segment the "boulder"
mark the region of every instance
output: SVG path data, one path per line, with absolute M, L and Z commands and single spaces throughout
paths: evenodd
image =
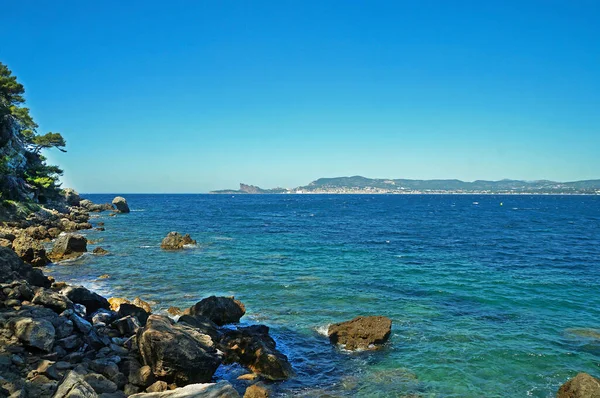
M 143 327 L 145 325 L 149 315 L 144 309 L 132 304 L 123 303 L 120 306 L 118 311 L 119 317 L 133 316 L 137 319 Z
M 146 392 L 150 393 L 153 392 L 162 392 L 167 390 L 168 386 L 166 382 L 162 381 L 157 381 L 151 385 L 147 388 L 146 387 Z
M 53 398 L 96 398 L 98 396 L 94 390 L 84 379 L 82 375 L 74 371 L 70 371 L 65 377 L 59 386 Z
M 113 206 L 109 203 L 101 204 L 95 204 L 89 200 L 85 199 L 80 201 L 80 206 L 87 210 L 91 212 L 100 212 L 104 211 L 113 210 Z
M 48 241 L 52 238 L 47 228 L 41 225 L 37 225 L 39 226 L 32 226 L 25 229 L 25 233 L 29 236 L 35 240 L 44 240 Z
M 12 248 L 23 261 L 37 267 L 41 267 L 44 266 L 50 262 L 46 254 L 46 251 L 42 243 L 34 239 L 27 235 L 21 235 L 12 242 Z
M 84 380 L 93 388 L 95 392 L 99 394 L 106 393 L 114 393 L 118 388 L 116 384 L 104 376 L 100 374 L 94 373 L 90 373 L 84 376 Z
M 157 392 L 141 393 L 130 395 L 130 398 L 240 398 L 240 396 L 230 383 L 226 381 L 220 381 L 216 383 L 192 384 L 179 388 L 162 392 Z
M 557 398 L 600 398 L 600 380 L 586 373 L 579 373 L 579 374 L 562 385 L 559 389 L 557 394 Z
M 167 309 L 167 313 L 173 316 L 179 316 L 183 314 L 183 312 L 179 307 L 171 306 Z
M 50 279 L 44 276 L 41 270 L 33 268 L 30 264 L 24 263 L 13 250 L 4 247 L 0 247 L 0 283 L 8 283 L 17 280 L 26 280 L 30 285 L 48 287 L 51 285 Z
M 181 325 L 177 325 L 169 318 L 165 316 L 151 315 L 148 319 L 146 326 L 137 331 L 137 340 L 140 354 L 144 364 L 150 366 L 154 374 L 159 379 L 171 383 L 175 383 L 179 386 L 210 381 L 220 363 L 220 359 L 210 337 L 197 331 L 192 328 Z
M 198 243 L 191 238 L 189 234 L 183 236 L 179 233 L 174 231 L 168 233 L 161 243 L 161 248 L 167 250 L 179 250 L 184 248 L 184 245 L 195 244 Z
M 51 309 L 57 313 L 61 313 L 66 310 L 73 308 L 73 303 L 67 297 L 63 295 L 48 289 L 40 289 L 35 295 L 32 300 L 33 304 L 43 305 L 43 306 Z
M 54 344 L 55 335 L 55 331 L 54 327 L 50 321 L 43 319 L 35 319 L 27 317 L 23 318 L 17 318 L 10 321 L 9 326 L 15 336 L 26 345 L 32 347 L 48 352 L 51 350 Z
M 383 344 L 387 341 L 391 333 L 391 327 L 392 323 L 389 318 L 381 316 L 370 316 L 364 317 L 360 316 L 348 321 L 330 325 L 328 332 L 329 339 L 332 344 L 340 344 L 346 349 L 351 350 L 376 348 L 375 346 Z
M 67 204 L 71 206 L 79 206 L 81 201 L 81 199 L 79 195 L 75 190 L 70 188 L 67 188 L 62 191 L 63 198 L 64 197 Z
M 108 299 L 108 301 L 110 305 L 110 309 L 114 311 L 118 312 L 121 304 L 128 303 L 126 304 L 130 304 L 132 303 L 128 300 L 124 298 L 114 297 L 112 297 Z
M 85 306 L 88 314 L 92 314 L 100 309 L 110 309 L 110 305 L 107 299 L 93 292 L 82 286 L 69 286 L 64 289 L 60 292 L 74 303 L 81 304 Z
M 256 325 L 232 330 L 225 331 L 218 348 L 224 353 L 226 363 L 231 363 L 236 362 L 267 379 L 272 380 L 286 380 L 295 374 L 286 356 L 276 349 L 276 343 L 269 335 L 269 327 L 262 325 Z
M 131 336 L 136 333 L 138 329 L 142 327 L 139 320 L 133 316 L 125 316 L 125 317 L 118 319 L 112 323 L 113 327 L 117 329 L 121 335 L 126 336 Z
M 148 314 L 152 313 L 152 309 L 150 305 L 150 304 L 143 300 L 139 297 L 135 297 L 132 303 L 132 304 L 145 310 Z
M 67 234 L 63 235 L 60 235 L 55 242 L 49 257 L 54 261 L 76 258 L 87 252 L 87 239 L 83 236 L 79 234 Z
M 190 315 L 201 315 L 208 318 L 219 326 L 231 323 L 237 323 L 245 313 L 245 305 L 233 297 L 222 297 L 210 296 L 193 305 L 187 312 Z
M 8 240 L 9 239 L 0 238 L 0 247 L 12 248 L 12 241 Z
M 217 325 L 208 318 L 204 316 L 200 315 L 182 315 L 178 320 L 179 323 L 184 323 L 193 327 L 201 332 L 210 336 L 213 341 L 217 341 L 220 336 L 220 333 Z
M 129 213 L 130 211 L 126 199 L 122 197 L 118 196 L 113 199 L 112 203 L 119 213 Z

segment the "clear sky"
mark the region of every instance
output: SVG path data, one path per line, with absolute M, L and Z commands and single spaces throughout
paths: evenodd
M 600 178 L 600 0 L 406 1 L 297 1 L 76 1 L 0 0 L 0 24 L 4 34 L 0 44 L 0 61 L 6 63 L 26 87 L 28 104 L 42 131 L 60 131 L 67 140 L 68 153 L 49 152 L 49 159 L 65 168 L 64 184 L 83 192 L 206 192 L 213 189 L 236 188 L 240 181 L 265 187 L 303 185 L 317 178 L 354 175 L 385 178 L 534 179 L 570 180 Z

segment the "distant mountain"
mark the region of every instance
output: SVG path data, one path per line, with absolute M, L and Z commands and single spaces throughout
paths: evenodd
M 470 193 L 545 194 L 600 194 L 600 180 L 589 180 L 569 182 L 558 182 L 546 180 L 528 181 L 506 179 L 498 181 L 477 180 L 472 182 L 467 182 L 455 179 L 441 180 L 382 179 L 373 179 L 360 176 L 350 177 L 321 178 L 310 183 L 310 184 L 292 189 L 277 188 L 273 189 L 263 189 L 256 186 L 240 184 L 240 190 L 224 190 L 210 192 L 216 193 L 268 194 L 291 193 L 389 193 L 407 194 L 416 193 Z

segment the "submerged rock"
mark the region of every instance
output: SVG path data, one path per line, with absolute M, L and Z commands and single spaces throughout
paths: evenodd
M 95 247 L 92 252 L 97 255 L 101 255 L 101 256 L 109 254 L 109 252 L 103 248 L 101 247 Z
M 137 331 L 137 340 L 140 354 L 145 365 L 150 366 L 154 374 L 159 379 L 171 383 L 175 383 L 180 386 L 195 383 L 209 382 L 220 363 L 218 355 L 211 338 L 207 335 L 203 334 L 192 328 L 173 323 L 171 319 L 165 316 L 151 315 L 148 319 L 146 326 Z
M 55 261 L 77 258 L 87 251 L 87 239 L 83 236 L 79 234 L 66 234 L 58 237 L 54 245 L 50 254 L 50 258 Z
M 230 363 L 236 362 L 267 379 L 272 380 L 286 380 L 295 374 L 286 356 L 276 349 L 276 343 L 269 335 L 269 327 L 262 325 L 245 327 L 235 330 L 229 330 L 225 332 L 219 344 L 219 348 L 224 352 L 226 362 Z
M 226 381 L 220 381 L 216 383 L 211 383 L 191 384 L 184 387 L 162 392 L 153 392 L 130 395 L 131 398 L 240 398 L 240 396 L 230 383 Z
M 343 345 L 345 349 L 351 350 L 372 348 L 372 346 L 380 345 L 384 343 L 388 340 L 391 333 L 391 327 L 392 323 L 389 318 L 381 316 L 370 316 L 364 317 L 360 316 L 348 321 L 331 325 L 328 330 L 328 335 L 331 343 Z
M 579 374 L 562 385 L 558 391 L 557 398 L 600 398 L 600 380 L 586 373 L 579 373 Z
M 112 203 L 119 213 L 129 213 L 130 211 L 126 199 L 122 197 L 118 196 L 113 199 Z
M 197 242 L 191 238 L 189 234 L 183 236 L 179 233 L 174 231 L 168 233 L 161 243 L 161 248 L 167 250 L 178 250 L 183 249 L 185 245 L 196 244 Z
M 231 323 L 237 323 L 245 313 L 245 307 L 243 303 L 233 297 L 223 297 L 211 296 L 202 300 L 189 308 L 186 312 L 190 315 L 201 315 L 206 317 L 219 326 Z

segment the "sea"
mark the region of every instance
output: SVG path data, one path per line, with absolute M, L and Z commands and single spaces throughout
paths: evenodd
M 111 253 L 105 257 L 86 254 L 78 260 L 50 265 L 44 270 L 58 280 L 81 284 L 108 297 L 141 298 L 151 303 L 155 313 L 165 313 L 170 306 L 185 308 L 210 295 L 234 296 L 247 306 L 242 325 L 266 324 L 279 349 L 288 356 L 297 375 L 292 380 L 269 384 L 274 396 L 321 397 L 554 397 L 560 385 L 581 371 L 600 377 L 600 196 L 500 195 L 276 195 L 130 194 L 125 196 L 133 212 L 110 217 L 108 212 L 93 215 L 92 223 L 104 222 L 105 231 L 86 230 L 90 250 L 99 245 Z M 326 334 L 328 325 L 361 315 L 382 315 L 393 319 L 392 333 L 388 343 L 376 351 L 348 352 L 330 344 Z M 178 252 L 162 251 L 159 242 L 171 231 L 190 234 L 199 243 Z M 248 372 L 236 364 L 220 367 L 214 379 L 228 379 L 242 392 L 247 384 L 236 377 Z M 98 203 L 110 202 L 115 195 L 93 194 L 82 196 Z

